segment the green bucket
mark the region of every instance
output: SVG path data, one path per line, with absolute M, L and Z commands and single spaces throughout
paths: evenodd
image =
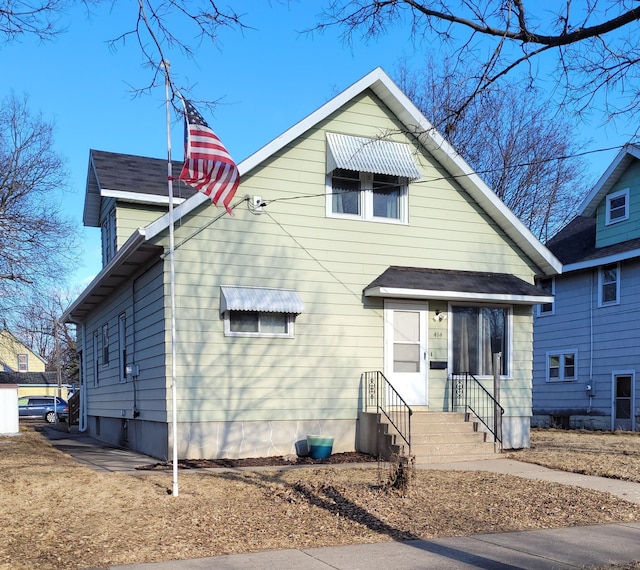
M 307 444 L 309 455 L 313 459 L 326 459 L 331 455 L 333 446 L 334 439 L 333 437 L 317 435 L 307 435 Z

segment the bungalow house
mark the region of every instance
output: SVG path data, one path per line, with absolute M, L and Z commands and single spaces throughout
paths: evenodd
M 640 368 L 640 302 L 638 294 L 640 286 L 640 147 L 630 144 L 622 149 L 581 204 L 578 215 L 546 244 L 563 264 L 561 274 L 540 279 L 540 285 L 555 296 L 553 302 L 540 305 L 535 318 L 533 412 L 532 425 L 611 430 L 637 430 L 640 411 L 637 372 Z
M 535 285 L 535 278 L 555 276 L 561 264 L 490 190 L 381 69 L 376 69 L 239 164 L 241 179 L 232 217 L 210 205 L 209 198 L 175 182 L 173 277 L 170 260 L 170 220 L 167 212 L 166 161 L 91 150 L 84 211 L 84 225 L 102 228 L 104 268 L 62 316 L 77 325 L 82 365 L 82 428 L 98 439 L 121 444 L 159 458 L 170 458 L 175 444 L 180 458 L 249 457 L 292 453 L 308 433 L 332 435 L 335 452 L 355 450 L 362 440 L 360 417 L 371 393 L 370 378 L 392 387 L 412 411 L 449 412 L 456 408 L 461 376 L 490 391 L 499 380 L 503 447 L 512 448 L 528 446 L 531 409 L 533 306 L 553 299 Z M 177 439 L 173 442 L 174 401 Z

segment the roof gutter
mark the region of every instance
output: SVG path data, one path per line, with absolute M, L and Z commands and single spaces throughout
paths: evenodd
M 115 256 L 110 261 L 84 290 L 72 305 L 65 311 L 61 317 L 61 322 L 66 322 L 79 323 L 73 317 L 73 313 L 78 307 L 82 305 L 93 292 L 97 288 L 102 284 L 106 277 L 110 275 L 116 268 L 124 264 L 141 245 L 147 240 L 146 233 L 144 228 L 138 228 L 129 238 L 117 252 Z

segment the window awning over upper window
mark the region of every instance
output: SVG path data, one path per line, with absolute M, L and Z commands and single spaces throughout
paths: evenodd
M 334 133 L 327 133 L 327 174 L 338 168 L 377 174 L 382 174 L 405 177 L 412 181 L 420 178 L 420 174 L 413 159 L 410 146 L 406 144 L 384 140 L 350 136 Z
M 304 306 L 302 299 L 297 292 L 290 290 L 277 289 L 254 287 L 239 287 L 221 286 L 221 292 L 220 309 L 221 313 L 228 311 L 241 311 L 274 312 L 282 313 L 299 314 L 303 312 Z

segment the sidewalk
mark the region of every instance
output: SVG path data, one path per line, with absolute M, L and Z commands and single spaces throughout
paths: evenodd
M 582 568 L 627 564 L 640 560 L 640 522 L 519 532 L 486 534 L 465 537 L 292 550 L 272 551 L 189 560 L 118 566 L 111 566 L 110 570 L 200 570 L 204 569 L 245 570 L 253 569 L 304 570 L 388 570 L 435 568 L 444 570 L 480 568 L 501 570 L 520 569 L 544 570 Z M 417 466 L 421 468 L 448 470 L 474 470 L 487 471 L 584 487 L 611 493 L 625 500 L 640 503 L 640 484 L 551 470 L 543 467 L 507 459 L 491 459 L 476 461 Z M 136 466 L 157 463 L 156 459 L 127 450 L 109 447 L 85 435 L 49 428 L 44 433 L 55 447 L 69 454 L 77 461 L 99 471 L 132 472 Z

